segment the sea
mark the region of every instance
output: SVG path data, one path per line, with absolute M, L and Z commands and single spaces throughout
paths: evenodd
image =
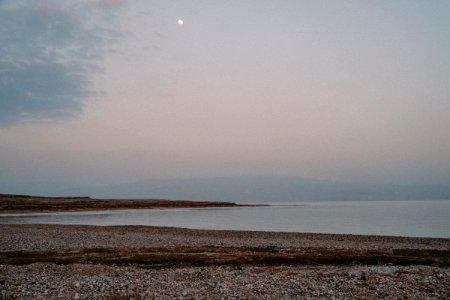
M 32 223 L 47 224 L 77 224 L 106 226 L 111 225 L 137 225 L 179 227 L 197 229 L 210 229 L 294 232 L 351 234 L 450 238 L 450 200 L 391 200 L 389 201 L 337 201 L 283 202 L 261 203 L 268 206 L 244 207 L 198 208 L 109 210 L 84 212 L 67 212 L 16 214 L 0 214 L 0 224 L 28 224 Z

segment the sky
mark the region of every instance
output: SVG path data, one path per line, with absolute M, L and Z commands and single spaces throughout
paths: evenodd
M 450 183 L 450 2 L 445 0 L 348 1 L 254 0 L 231 1 L 73 0 L 0 0 L 0 189 L 17 192 L 31 184 L 77 185 L 95 185 L 140 181 L 151 178 L 203 178 L 227 176 L 299 176 L 312 178 L 380 183 Z

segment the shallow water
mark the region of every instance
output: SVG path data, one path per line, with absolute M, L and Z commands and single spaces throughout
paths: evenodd
M 198 209 L 157 209 L 123 210 L 84 212 L 71 212 L 0 215 L 0 224 L 11 223 L 81 224 L 94 225 L 141 225 L 183 227 L 198 229 L 215 229 L 301 232 L 385 235 L 450 238 L 450 200 L 409 201 L 349 201 L 315 202 L 270 203 L 271 206 L 261 207 L 202 208 Z

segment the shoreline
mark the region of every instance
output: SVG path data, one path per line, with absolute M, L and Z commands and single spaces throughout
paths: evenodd
M 158 199 L 98 199 L 87 197 L 51 197 L 5 194 L 0 194 L 0 214 L 29 213 L 66 212 L 89 211 L 111 210 L 130 209 L 183 208 L 199 208 L 222 207 L 246 207 L 267 206 L 263 204 L 239 204 L 232 202 L 210 201 L 174 200 Z
M 28 264 L 37 262 L 72 263 L 136 264 L 164 266 L 191 265 L 227 265 L 302 264 L 349 265 L 353 264 L 376 265 L 392 264 L 397 265 L 432 265 L 446 267 L 450 266 L 450 239 L 442 238 L 427 238 L 338 234 L 248 231 L 192 229 L 169 227 L 131 226 L 57 225 L 53 224 L 0 224 L 0 263 L 15 264 Z

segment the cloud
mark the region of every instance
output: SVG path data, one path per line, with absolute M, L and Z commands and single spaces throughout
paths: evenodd
M 117 8 L 123 5 L 126 1 L 127 0 L 99 0 L 97 1 L 93 1 L 86 3 L 86 6 L 94 7 L 102 9 L 112 9 Z
M 61 1 L 47 0 L 32 4 L 24 0 L 0 1 L 0 126 L 32 120 L 65 118 L 75 115 L 80 112 L 86 99 L 95 95 L 92 79 L 101 69 L 100 62 L 106 46 L 116 41 L 119 34 L 110 28 L 114 17 L 113 10 L 118 8 L 121 1 L 99 1 L 95 8 L 80 1 Z

